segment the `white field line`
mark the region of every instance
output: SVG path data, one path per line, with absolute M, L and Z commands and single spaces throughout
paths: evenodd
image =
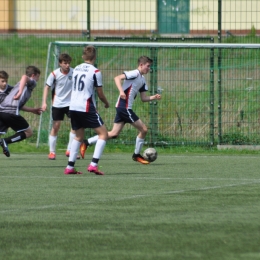
M 37 210 L 41 210 L 60 207 L 66 207 L 71 205 L 86 204 L 92 204 L 101 203 L 114 202 L 126 200 L 136 199 L 148 197 L 160 196 L 172 194 L 177 194 L 198 191 L 204 191 L 218 189 L 234 187 L 246 185 L 258 184 L 260 183 L 259 179 L 258 181 L 243 183 L 235 184 L 231 184 L 219 186 L 204 187 L 196 189 L 181 190 L 162 192 L 163 193 L 143 194 L 138 194 L 121 198 L 104 199 L 100 200 L 85 201 L 77 202 L 65 203 L 61 203 L 49 205 L 45 205 L 37 207 L 33 207 L 20 209 L 14 209 L 0 210 L 0 214 L 2 214 L 14 212 L 33 211 Z
M 112 179 L 143 179 L 147 181 L 148 180 L 195 180 L 199 181 L 202 180 L 231 181 L 253 181 L 257 182 L 260 181 L 260 179 L 236 178 L 216 178 L 198 177 L 194 178 L 186 177 L 150 177 L 126 176 L 110 176 L 106 175 L 102 177 L 97 177 L 107 179 L 107 178 Z M 84 178 L 76 176 L 67 176 L 63 177 L 59 176 L 0 176 L 0 178 L 8 178 L 27 179 L 71 179 L 83 181 L 84 180 L 90 181 L 91 180 L 96 180 L 96 176 L 89 178 Z

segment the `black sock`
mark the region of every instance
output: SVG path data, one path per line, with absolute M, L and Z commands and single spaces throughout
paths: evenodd
M 22 141 L 22 140 L 26 139 L 26 135 L 24 131 L 22 132 L 18 132 L 13 135 L 9 137 L 5 138 L 6 143 L 9 144 Z
M 68 161 L 68 166 L 74 167 L 75 163 L 76 162 Z

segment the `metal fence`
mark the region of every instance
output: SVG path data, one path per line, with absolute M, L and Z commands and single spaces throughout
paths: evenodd
M 118 91 L 114 84 L 113 79 L 115 75 L 120 74 L 124 70 L 129 70 L 137 68 L 137 60 L 139 56 L 144 55 L 151 57 L 154 61 L 151 72 L 146 76 L 147 82 L 150 87 L 150 94 L 162 93 L 162 100 L 158 102 L 153 101 L 148 104 L 143 103 L 137 99 L 133 109 L 149 127 L 149 134 L 146 141 L 150 144 L 157 145 L 189 145 L 193 144 L 200 145 L 229 144 L 259 144 L 258 131 L 259 119 L 258 98 L 260 79 L 258 75 L 259 66 L 260 44 L 240 44 L 182 43 L 169 43 L 95 42 L 56 42 L 51 45 L 47 70 L 51 71 L 56 58 L 60 52 L 68 52 L 80 60 L 83 46 L 94 43 L 98 50 L 97 65 L 102 72 L 104 79 L 104 90 L 112 106 L 118 96 Z M 113 141 L 120 143 L 134 143 L 137 131 L 128 124 L 118 139 Z M 99 110 L 109 130 L 112 126 L 115 113 L 115 109 L 104 110 L 100 105 Z M 43 118 L 39 134 L 39 143 L 46 141 L 47 137 L 49 118 Z M 94 134 L 87 131 L 87 135 Z
M 0 48 L 1 52 L 0 63 L 1 70 L 7 71 L 9 75 L 9 82 L 12 86 L 19 80 L 28 65 L 35 65 L 39 67 L 42 73 L 38 86 L 28 104 L 32 106 L 41 106 L 45 75 L 48 45 L 51 41 L 90 41 L 94 44 L 101 41 L 142 42 L 204 43 L 208 41 L 224 44 L 260 43 L 259 35 L 260 29 L 260 2 L 256 0 L 146 0 L 142 1 L 124 0 L 77 0 L 73 1 L 65 0 L 42 1 L 34 0 L 0 0 L 1 7 L 0 14 Z M 165 94 L 168 86 L 176 86 L 169 92 L 177 97 L 176 107 L 166 107 L 165 109 L 172 112 L 173 124 L 165 123 L 165 132 L 170 131 L 175 133 L 176 138 L 171 137 L 169 143 L 243 143 L 258 144 L 258 118 L 257 114 L 258 96 L 258 70 L 257 55 L 249 58 L 251 52 L 246 50 L 226 50 L 218 49 L 213 52 L 209 50 L 203 50 L 197 53 L 193 48 L 191 52 L 178 49 L 173 58 L 169 56 L 165 56 L 165 64 L 174 64 L 165 70 L 158 70 L 158 86 L 162 86 Z M 194 105 L 194 114 L 185 120 L 180 111 L 181 105 L 191 111 L 193 105 L 186 97 L 196 98 L 193 104 L 201 102 L 201 96 L 212 98 L 214 95 L 214 112 L 211 116 L 211 122 L 203 123 L 197 123 L 195 119 L 202 109 Z M 29 141 L 36 142 L 39 122 L 38 117 L 28 113 L 23 113 L 36 133 Z M 59 135 L 61 143 L 67 144 L 69 127 L 67 120 Z M 73 68 L 80 61 L 80 51 L 71 52 L 73 60 L 71 64 Z M 117 73 L 130 68 L 120 61 L 118 69 L 112 72 Z M 209 92 L 210 87 L 214 82 L 214 92 Z M 210 73 L 208 66 L 213 66 L 214 72 Z M 201 68 L 198 72 L 194 72 L 194 67 Z M 190 92 L 191 87 L 200 91 Z M 118 93 L 113 93 L 112 101 Z M 211 129 L 208 135 L 205 129 Z M 200 113 L 209 115 L 208 111 Z M 159 122 L 164 122 L 164 116 Z M 108 74 L 112 78 L 116 75 Z M 108 72 L 102 68 L 105 74 Z

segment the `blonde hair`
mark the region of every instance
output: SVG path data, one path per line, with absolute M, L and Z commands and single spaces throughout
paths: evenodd
M 96 57 L 96 50 L 94 46 L 90 45 L 89 45 L 85 47 L 83 51 L 83 55 L 82 58 L 86 61 L 93 61 Z

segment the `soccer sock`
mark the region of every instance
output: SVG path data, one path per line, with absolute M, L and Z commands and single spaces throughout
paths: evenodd
M 87 139 L 88 144 L 91 145 L 89 144 L 93 144 L 97 143 L 97 141 L 99 137 L 97 134 L 96 136 L 94 136 L 90 138 Z
M 144 139 L 142 139 L 138 137 L 136 138 L 135 153 L 136 154 L 140 154 L 140 152 L 144 143 Z
M 22 140 L 26 139 L 26 135 L 24 131 L 20 132 L 18 132 L 13 135 L 9 137 L 5 138 L 6 143 L 9 144 L 22 141 Z
M 98 139 L 96 143 L 94 152 L 93 157 L 91 164 L 91 165 L 96 166 L 98 164 L 98 160 L 99 160 L 102 154 L 106 144 L 106 141 L 101 139 Z
M 71 145 L 70 155 L 69 158 L 69 162 L 75 162 L 76 160 L 79 149 L 81 142 L 77 141 L 78 140 L 73 139 Z
M 69 142 L 67 148 L 68 151 L 72 150 L 71 149 L 71 144 L 75 136 L 75 133 L 70 132 L 69 137 Z
M 49 135 L 49 144 L 50 148 L 49 146 L 50 153 L 51 152 L 55 153 L 56 149 L 57 136 L 53 136 Z

